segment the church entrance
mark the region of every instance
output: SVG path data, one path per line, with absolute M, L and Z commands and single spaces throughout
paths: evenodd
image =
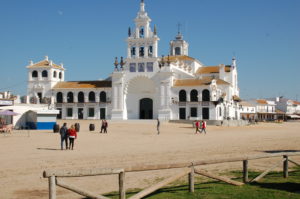
M 153 119 L 153 100 L 149 98 L 144 98 L 140 100 L 140 119 Z

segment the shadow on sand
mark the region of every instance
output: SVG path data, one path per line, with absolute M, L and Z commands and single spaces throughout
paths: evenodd
M 267 151 L 262 151 L 260 152 L 271 153 L 280 153 L 295 152 L 300 152 L 300 150 L 265 150 Z
M 37 148 L 37 150 L 62 150 L 59 148 Z

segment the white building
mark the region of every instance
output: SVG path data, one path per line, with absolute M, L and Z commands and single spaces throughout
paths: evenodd
M 259 99 L 255 100 L 249 101 L 250 103 L 255 105 L 256 107 L 256 113 L 257 117 L 255 118 L 258 119 L 260 121 L 272 121 L 277 119 L 276 105 L 275 101 L 271 100 L 262 99 Z
M 14 112 L 14 115 L 0 114 L 0 129 L 4 125 L 12 125 L 16 129 L 21 129 L 26 128 L 43 130 L 41 129 L 52 129 L 56 122 L 56 116 L 59 112 L 57 110 L 49 109 L 50 108 L 48 104 L 31 104 L 27 102 L 25 103 L 19 103 L 18 96 L 13 95 L 8 91 L 4 92 L 0 92 L 0 112 L 8 110 Z
M 276 109 L 277 109 L 285 113 L 287 117 L 291 118 L 292 119 L 299 119 L 300 117 L 300 102 L 281 97 L 277 97 L 272 99 L 276 101 Z
M 255 120 L 256 118 L 256 105 L 253 104 L 249 102 L 245 101 L 241 101 L 239 104 L 240 108 L 240 115 L 241 119 L 249 120 L 252 119 L 250 120 Z
M 150 119 L 159 118 L 165 120 L 192 119 L 219 120 L 240 118 L 239 107 L 239 94 L 236 59 L 229 65 L 206 66 L 196 59 L 188 56 L 188 50 L 189 44 L 183 39 L 183 35 L 179 32 L 175 39 L 170 42 L 170 56 L 158 57 L 158 45 L 159 39 L 156 26 L 152 28 L 150 18 L 145 10 L 145 2 L 141 1 L 139 10 L 135 19 L 135 25 L 134 29 L 129 28 L 127 42 L 127 58 L 115 61 L 115 68 L 110 77 L 104 81 L 78 81 L 68 82 L 64 81 L 64 68 L 46 59 L 36 64 L 32 63 L 27 67 L 29 76 L 28 95 L 49 101 L 54 102 L 57 109 L 61 110 L 60 118 L 67 119 L 101 119 L 105 118 L 116 120 L 141 119 Z

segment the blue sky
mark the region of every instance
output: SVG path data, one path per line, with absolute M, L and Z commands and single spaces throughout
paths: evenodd
M 206 65 L 230 64 L 232 56 L 236 56 L 238 65 L 240 94 L 242 98 L 264 98 L 282 95 L 289 98 L 300 100 L 300 89 L 299 85 L 300 67 L 299 59 L 300 55 L 300 0 L 145 0 L 147 11 L 152 20 L 152 27 L 156 23 L 160 39 L 159 46 L 159 55 L 168 55 L 169 41 L 173 39 L 177 32 L 177 24 L 181 23 L 184 37 L 190 44 L 189 55 L 198 59 Z M 0 59 L 1 77 L 0 91 L 9 90 L 16 94 L 26 94 L 27 66 L 30 60 L 37 62 L 43 59 L 45 55 L 58 64 L 62 62 L 67 69 L 66 74 L 66 80 L 93 80 L 106 78 L 113 70 L 114 57 L 126 56 L 126 40 L 128 27 L 134 25 L 133 21 L 139 8 L 139 0 L 0 0 Z

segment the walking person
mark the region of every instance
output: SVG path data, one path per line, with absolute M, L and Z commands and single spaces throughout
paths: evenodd
M 73 150 L 74 146 L 74 140 L 77 139 L 77 133 L 75 129 L 74 125 L 71 125 L 71 127 L 68 131 L 70 144 L 69 146 L 70 147 L 68 148 Z
M 160 132 L 160 121 L 158 117 L 157 119 L 157 133 L 159 136 Z
M 103 130 L 104 132 L 105 127 L 105 123 L 103 119 L 101 125 L 101 130 L 100 132 L 101 134 Z
M 198 121 L 196 121 L 195 124 L 196 129 L 195 134 L 199 133 L 197 132 L 201 133 L 199 127 L 200 129 L 200 122 Z
M 105 119 L 104 122 L 104 133 L 107 133 L 108 123 Z
M 67 125 L 65 122 L 61 128 L 60 128 L 61 144 L 61 150 L 63 150 L 63 143 L 65 142 L 66 149 L 68 149 L 68 130 Z
M 201 134 L 204 130 L 205 135 L 206 133 L 206 121 L 202 121 L 201 128 Z

